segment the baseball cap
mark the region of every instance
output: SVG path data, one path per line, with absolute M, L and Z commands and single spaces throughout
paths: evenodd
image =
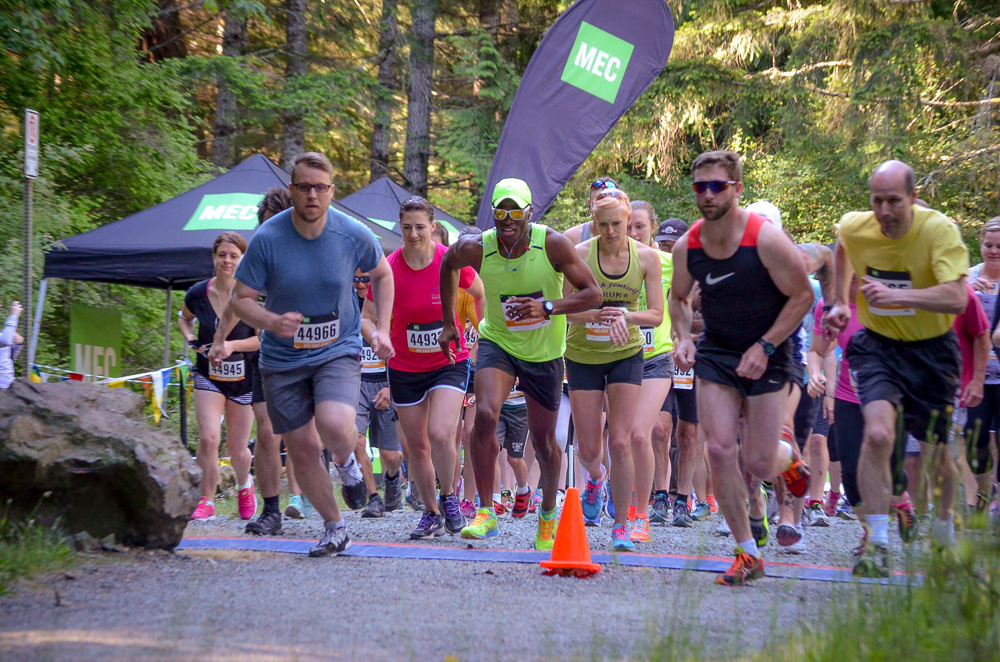
M 519 207 L 523 208 L 531 205 L 531 191 L 527 184 L 522 180 L 514 178 L 506 178 L 497 183 L 494 190 L 491 203 L 495 206 L 503 200 L 508 198 L 514 201 Z
M 681 219 L 671 218 L 662 222 L 659 227 L 657 234 L 654 240 L 658 242 L 661 241 L 677 240 L 688 231 L 688 224 Z
M 751 204 L 746 207 L 747 211 L 761 215 L 774 224 L 778 229 L 782 229 L 781 213 L 778 207 L 772 203 L 766 200 L 760 200 Z

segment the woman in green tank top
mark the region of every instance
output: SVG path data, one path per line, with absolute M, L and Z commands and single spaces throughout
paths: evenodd
M 599 194 L 592 209 L 598 236 L 576 246 L 578 253 L 590 268 L 603 292 L 604 300 L 601 308 L 570 315 L 565 357 L 574 427 L 579 447 L 581 463 L 589 474 L 581 496 L 585 519 L 599 523 L 605 474 L 601 464 L 603 428 L 602 411 L 606 392 L 610 456 L 613 469 L 611 480 L 611 496 L 620 506 L 616 511 L 611 545 L 614 550 L 629 551 L 635 548 L 626 522 L 636 476 L 631 445 L 631 426 L 635 416 L 643 369 L 643 339 L 640 326 L 656 327 L 662 323 L 664 311 L 660 259 L 655 250 L 639 244 L 626 235 L 631 212 L 628 196 L 618 188 Z M 645 285 L 647 295 L 647 309 L 639 311 L 639 299 Z M 567 284 L 565 292 L 570 293 L 573 287 Z

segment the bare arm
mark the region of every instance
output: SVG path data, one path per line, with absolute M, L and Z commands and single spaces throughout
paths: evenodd
M 832 306 L 822 321 L 824 332 L 824 336 L 828 341 L 834 338 L 850 323 L 851 315 L 848 299 L 851 281 L 854 271 L 843 243 L 838 240 L 834 253 L 833 299 L 823 299 Z
M 603 301 L 603 294 L 593 274 L 570 240 L 556 231 L 549 229 L 546 238 L 545 248 L 548 259 L 554 268 L 564 274 L 564 296 L 560 299 L 552 301 L 553 307 L 552 315 L 569 315 L 600 307 Z M 545 316 L 543 302 L 529 297 L 515 297 L 507 301 L 518 304 L 511 308 L 511 313 L 518 318 L 540 318 Z M 567 282 L 573 289 L 568 289 Z
M 819 283 L 824 301 L 831 301 L 833 297 L 832 287 L 833 251 L 825 245 L 816 243 L 797 244 L 798 249 L 803 259 L 807 273 L 815 276 Z
M 679 340 L 674 350 L 674 360 L 680 370 L 686 371 L 695 363 L 695 347 L 691 335 L 693 319 L 692 303 L 694 296 L 694 280 L 687 268 L 687 251 L 688 237 L 686 235 L 676 242 L 673 252 L 673 271 L 667 306 L 672 328 Z
M 483 318 L 485 307 L 485 289 L 483 283 L 477 272 L 472 283 L 468 288 L 464 288 L 473 298 L 476 314 L 479 321 Z
M 361 312 L 360 332 L 365 341 L 370 345 L 374 331 L 376 330 L 376 325 L 377 319 L 375 305 L 373 301 L 365 298 Z
M 601 320 L 601 313 L 599 309 L 592 309 L 575 313 L 567 314 L 567 321 L 575 323 L 599 323 Z M 574 249 L 579 257 L 585 262 L 589 251 L 589 240 L 588 242 L 576 243 Z M 577 290 L 568 279 L 564 279 L 563 288 L 563 297 L 568 297 Z
M 631 312 L 629 322 L 640 326 L 655 327 L 662 323 L 664 314 L 664 304 L 662 282 L 662 265 L 656 250 L 640 245 L 638 254 L 643 268 L 647 307 L 646 311 Z
M 461 269 L 470 265 L 478 272 L 481 267 L 483 249 L 480 237 L 473 235 L 466 235 L 459 238 L 447 251 L 442 259 L 439 284 L 441 297 L 443 327 L 439 340 L 439 344 L 451 363 L 454 363 L 456 349 L 461 347 L 461 330 L 457 328 L 455 309 L 457 293 Z
M 981 403 L 983 397 L 985 372 L 989 355 L 992 348 L 988 331 L 984 331 L 983 333 L 975 337 L 973 344 L 973 371 L 971 380 L 961 394 L 961 405 L 969 407 L 974 407 Z
M 196 336 L 194 329 L 194 324 L 195 316 L 193 312 L 189 310 L 187 306 L 183 305 L 177 320 L 177 324 L 186 342 L 191 342 L 195 340 Z
M 957 315 L 963 313 L 968 302 L 968 296 L 964 277 L 948 282 L 921 289 L 900 289 L 890 288 L 875 280 L 865 277 L 860 290 L 870 305 L 895 305 L 932 312 Z
M 371 336 L 370 344 L 373 350 L 380 359 L 387 360 L 395 354 L 390 338 L 389 328 L 392 312 L 394 296 L 394 278 L 392 270 L 386 259 L 382 256 L 376 268 L 370 271 L 372 296 L 375 304 L 376 314 L 376 327 Z
M 293 337 L 303 319 L 303 315 L 297 312 L 289 312 L 279 315 L 263 308 L 257 302 L 260 292 L 242 283 L 237 281 L 233 294 L 231 307 L 237 317 L 253 328 L 270 331 L 280 337 L 287 338 Z

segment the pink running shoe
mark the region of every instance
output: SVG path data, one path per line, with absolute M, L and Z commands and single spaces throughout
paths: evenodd
M 257 499 L 255 494 L 253 477 L 251 475 L 249 481 L 249 487 L 238 490 L 238 509 L 241 519 L 245 520 L 249 520 L 255 515 L 257 508 Z
M 474 519 L 477 513 L 477 509 L 472 501 L 467 499 L 463 499 L 460 505 L 460 509 L 463 515 L 469 520 Z
M 209 501 L 203 496 L 199 500 L 197 506 L 192 515 L 191 520 L 215 520 L 215 512 L 214 503 Z

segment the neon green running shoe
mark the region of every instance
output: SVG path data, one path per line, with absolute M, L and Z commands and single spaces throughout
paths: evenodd
M 461 530 L 461 537 L 467 539 L 482 539 L 492 537 L 498 535 L 498 524 L 494 513 L 491 508 L 479 508 L 475 517 L 472 522 Z
M 558 519 L 554 508 L 546 518 L 543 511 L 539 510 L 538 530 L 536 534 L 534 545 L 534 550 L 545 551 L 551 551 L 553 547 L 555 537 L 558 526 Z
M 750 516 L 749 521 L 752 535 L 758 547 L 759 548 L 763 548 L 767 543 L 769 539 L 769 526 L 768 519 L 765 515 L 764 519 L 757 519 Z

